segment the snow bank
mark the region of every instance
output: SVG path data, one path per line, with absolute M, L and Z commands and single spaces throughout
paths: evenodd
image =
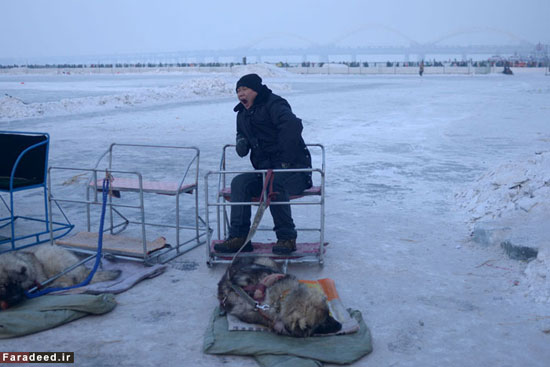
M 469 216 L 468 223 L 472 225 L 479 221 L 505 219 L 517 217 L 548 215 L 550 207 L 550 152 L 540 152 L 524 161 L 507 163 L 481 176 L 475 183 L 473 187 L 461 193 L 456 195 L 459 205 L 466 210 Z
M 536 258 L 529 263 L 525 271 L 528 287 L 528 293 L 535 301 L 540 302 L 550 303 L 550 248 L 547 247 L 540 250 Z
M 262 79 L 268 78 L 279 77 L 286 77 L 292 74 L 283 69 L 278 67 L 274 65 L 266 64 L 250 64 L 246 65 L 236 65 L 231 67 L 231 74 L 238 78 L 242 76 L 247 74 L 254 73 L 258 74 Z M 291 84 L 285 83 L 276 83 L 270 82 L 266 83 L 263 79 L 263 83 L 267 85 L 273 92 L 278 93 L 287 92 L 292 90 Z
M 201 67 L 197 66 L 175 67 L 166 66 L 160 67 L 118 67 L 114 68 L 106 67 L 99 68 L 91 67 L 74 67 L 29 68 L 21 66 L 22 67 L 7 69 L 0 69 L 0 75 L 125 75 L 129 74 L 150 75 L 171 75 L 175 74 L 186 75 L 204 75 L 204 73 L 227 73 L 230 67 Z
M 321 66 L 324 68 L 335 68 L 348 69 L 348 66 L 344 64 L 334 63 L 325 63 Z
M 44 116 L 54 116 L 102 111 L 133 106 L 147 106 L 220 97 L 227 97 L 234 96 L 234 84 L 219 78 L 201 78 L 190 80 L 175 86 L 159 88 L 149 88 L 128 93 L 112 95 L 65 99 L 53 102 L 37 103 L 26 103 L 16 98 L 8 96 L 0 97 L 0 121 L 12 120 Z
M 500 242 L 507 239 L 502 236 L 519 239 L 526 242 L 519 245 L 528 244 L 538 249 L 537 258 L 530 262 L 525 271 L 526 279 L 529 289 L 528 293 L 536 301 L 550 303 L 550 152 L 540 152 L 524 161 L 512 162 L 502 165 L 483 175 L 475 182 L 474 187 L 456 195 L 459 205 L 469 214 L 468 223 L 472 232 L 479 223 L 481 227 L 491 223 L 489 227 L 503 229 L 494 237 L 493 242 Z
M 231 67 L 231 73 L 236 76 L 240 77 L 247 74 L 254 73 L 258 74 L 261 78 L 274 77 L 283 77 L 289 75 L 287 71 L 274 65 L 268 64 L 263 64 L 261 63 L 259 64 L 235 65 Z

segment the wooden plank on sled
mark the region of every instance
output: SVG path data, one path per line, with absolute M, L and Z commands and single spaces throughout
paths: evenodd
M 115 255 L 144 258 L 142 240 L 137 238 L 132 238 L 107 234 L 104 234 L 102 248 L 104 253 L 109 253 Z M 84 232 L 80 232 L 72 236 L 56 240 L 56 243 L 63 246 L 86 250 L 96 251 L 98 243 L 98 233 Z M 146 245 L 148 254 L 160 249 L 166 247 L 166 240 L 164 237 L 160 237 L 153 241 L 147 241 Z
M 181 188 L 177 182 L 142 181 L 142 186 L 143 192 L 170 195 L 175 195 L 178 193 L 192 193 L 196 185 L 192 184 L 182 185 Z M 123 191 L 132 192 L 140 192 L 139 180 L 133 178 L 119 177 L 114 179 L 110 184 L 110 190 L 121 192 Z M 90 186 L 96 187 L 98 192 L 102 190 L 103 179 L 98 179 L 95 185 L 91 181 Z
M 240 252 L 238 257 L 255 256 L 255 257 L 262 256 L 267 256 L 276 259 L 297 259 L 303 257 L 318 256 L 320 247 L 318 242 L 310 242 L 296 243 L 297 250 L 287 255 L 272 254 L 272 248 L 275 244 L 275 242 L 268 243 L 256 242 L 252 242 L 253 250 L 252 252 Z M 211 253 L 217 257 L 224 259 L 233 259 L 233 253 L 224 253 L 216 252 L 214 248 L 215 244 L 222 243 L 224 240 L 213 240 L 211 243 Z M 323 252 L 324 254 L 326 251 L 325 247 L 329 244 L 325 242 L 324 246 L 322 246 Z

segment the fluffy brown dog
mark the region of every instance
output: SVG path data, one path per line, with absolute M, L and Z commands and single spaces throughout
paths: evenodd
M 0 255 L 0 307 L 4 309 L 22 301 L 25 296 L 24 292 L 58 274 L 79 261 L 78 257 L 73 253 L 60 247 L 45 244 L 13 252 L 5 253 Z M 66 287 L 78 284 L 88 277 L 90 269 L 80 266 L 59 278 L 47 286 L 54 287 Z M 116 279 L 120 275 L 120 271 L 97 271 L 91 282 L 98 282 Z
M 282 273 L 276 263 L 268 257 L 258 258 L 245 257 L 237 259 L 224 275 L 218 284 L 218 298 L 222 309 L 226 312 L 234 315 L 244 322 L 260 324 L 267 326 L 277 333 L 300 337 L 310 336 L 314 334 L 324 334 L 337 332 L 341 328 L 341 324 L 330 316 L 326 298 L 319 290 L 307 286 L 299 282 L 294 276 Z M 268 307 L 259 310 L 255 307 L 252 300 Z M 248 298 L 241 292 L 238 287 L 248 294 Z

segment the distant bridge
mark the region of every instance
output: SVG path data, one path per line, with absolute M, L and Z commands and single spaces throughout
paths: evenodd
M 122 54 L 114 55 L 94 55 L 78 57 L 55 57 L 47 58 L 50 63 L 139 63 L 158 62 L 174 63 L 227 62 L 242 62 L 244 57 L 253 62 L 294 60 L 319 62 L 340 61 L 372 61 L 375 56 L 393 57 L 389 61 L 397 61 L 397 56 L 407 61 L 411 58 L 418 60 L 428 58 L 439 58 L 459 55 L 465 60 L 478 56 L 497 55 L 513 55 L 528 56 L 532 54 L 536 45 L 509 32 L 487 27 L 459 29 L 426 43 L 418 42 L 399 30 L 379 24 L 365 24 L 336 37 L 324 45 L 297 34 L 280 32 L 270 34 L 249 42 L 245 46 L 218 50 L 190 50 L 175 52 Z M 495 35 L 507 43 L 487 45 L 450 45 L 453 38 L 471 34 L 486 35 Z M 362 36 L 361 41 L 365 41 L 371 45 L 348 46 L 350 39 L 373 29 L 395 38 L 399 45 L 387 46 L 375 44 L 380 38 L 380 32 L 377 36 L 367 35 Z M 273 40 L 280 44 L 286 39 L 302 45 L 297 47 L 260 47 Z M 34 63 L 33 58 L 26 58 L 24 62 L 13 59 L 0 60 L 0 64 L 4 63 Z
M 219 50 L 194 50 L 150 55 L 148 57 L 169 60 L 185 60 L 198 62 L 228 60 L 239 62 L 245 57 L 257 61 L 277 58 L 279 62 L 291 57 L 297 57 L 304 61 L 350 61 L 367 60 L 374 55 L 401 56 L 406 60 L 413 56 L 420 60 L 433 55 L 460 55 L 465 59 L 479 55 L 511 55 L 515 54 L 526 56 L 533 52 L 535 45 L 509 32 L 489 27 L 480 27 L 460 29 L 444 35 L 430 42 L 424 43 L 418 42 L 399 30 L 379 24 L 364 24 L 337 37 L 325 44 L 320 44 L 298 34 L 281 32 L 273 33 L 252 41 L 243 47 Z M 376 45 L 348 46 L 344 45 L 345 40 L 371 29 L 382 31 L 399 39 L 402 44 L 392 46 Z M 492 34 L 509 42 L 505 44 L 481 45 L 458 45 L 444 44 L 453 38 L 472 34 L 479 34 L 483 35 Z M 267 41 L 289 38 L 302 44 L 300 47 L 260 47 Z M 135 57 L 139 55 L 126 55 Z
M 302 48 L 237 48 L 221 50 L 195 50 L 165 53 L 125 55 L 117 57 L 117 61 L 141 59 L 176 60 L 202 62 L 209 60 L 217 62 L 223 59 L 240 62 L 243 57 L 252 58 L 258 61 L 268 58 L 279 58 L 278 62 L 283 61 L 288 57 L 299 57 L 304 61 L 317 61 L 311 57 L 324 62 L 336 60 L 369 60 L 369 56 L 379 55 L 398 56 L 403 56 L 406 60 L 413 55 L 420 59 L 434 55 L 461 55 L 464 59 L 477 55 L 511 55 L 516 54 L 526 56 L 533 52 L 534 46 L 530 44 L 508 45 L 485 45 L 457 46 L 430 44 L 418 44 L 409 46 L 373 46 L 351 47 L 327 46 L 313 46 Z

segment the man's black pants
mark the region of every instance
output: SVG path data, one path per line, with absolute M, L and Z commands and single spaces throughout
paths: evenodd
M 272 202 L 280 201 L 284 202 L 289 201 L 289 197 L 293 195 L 298 195 L 308 188 L 308 178 L 307 174 L 300 172 L 275 172 L 273 182 L 273 191 L 278 194 L 272 198 Z M 254 173 L 245 173 L 235 176 L 231 183 L 231 202 L 251 202 L 253 197 L 260 197 L 263 186 L 262 174 Z M 287 204 L 285 205 L 270 205 L 270 209 L 274 224 L 274 229 L 277 239 L 282 240 L 296 239 L 297 235 L 291 213 L 291 206 Z M 230 237 L 246 237 L 249 231 L 251 224 L 251 205 L 237 205 L 231 206 L 230 229 Z

